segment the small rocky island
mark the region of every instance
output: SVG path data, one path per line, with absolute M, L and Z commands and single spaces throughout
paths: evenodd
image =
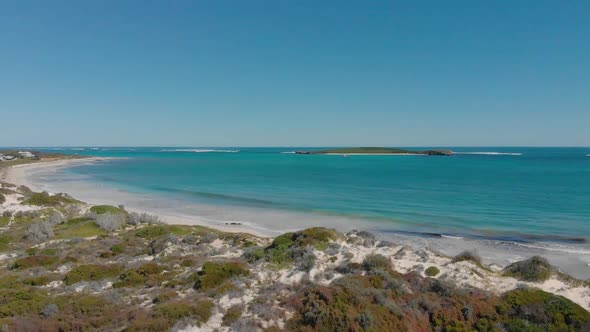
M 357 147 L 355 148 L 339 148 L 323 150 L 299 151 L 295 151 L 296 154 L 307 154 L 350 155 L 429 155 L 448 156 L 453 155 L 453 152 L 449 150 L 425 150 L 421 151 L 417 150 L 408 150 L 396 148 L 376 147 Z

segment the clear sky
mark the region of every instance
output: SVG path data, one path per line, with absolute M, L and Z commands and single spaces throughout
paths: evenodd
M 198 146 L 525 146 L 590 146 L 590 1 L 324 1 L 274 0 L 144 1 L 38 1 L 14 0 L 0 2 L 0 146 L 96 146 L 165 145 Z

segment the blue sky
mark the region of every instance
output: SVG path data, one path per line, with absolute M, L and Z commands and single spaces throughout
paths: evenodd
M 590 146 L 590 1 L 255 1 L 0 1 L 0 146 L 118 145 L 255 146 Z

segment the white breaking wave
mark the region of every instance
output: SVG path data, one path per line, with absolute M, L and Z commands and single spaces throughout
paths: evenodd
M 455 236 L 449 235 L 441 234 L 441 237 L 444 238 L 452 239 L 456 239 L 460 240 L 465 238 L 459 236 Z
M 453 154 L 473 155 L 503 155 L 518 156 L 522 155 L 522 153 L 518 153 L 500 152 L 453 152 Z
M 282 154 L 294 154 L 297 152 L 293 151 L 287 151 L 283 152 L 279 152 Z
M 236 153 L 240 151 L 238 150 L 227 150 L 207 149 L 163 149 L 165 150 L 161 150 L 161 152 L 184 152 L 205 153 L 210 153 L 214 152 L 221 153 Z
M 522 243 L 513 243 L 519 246 L 528 248 L 539 249 L 555 252 L 560 252 L 572 254 L 590 255 L 590 250 L 585 249 L 581 248 L 576 248 L 558 245 L 546 245 L 539 243 L 528 244 Z

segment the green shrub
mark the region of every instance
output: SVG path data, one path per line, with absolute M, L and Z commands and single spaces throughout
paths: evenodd
M 11 269 L 25 269 L 35 267 L 48 267 L 55 264 L 59 263 L 59 258 L 55 256 L 41 255 L 36 255 L 34 256 L 30 256 L 18 259 L 11 265 Z
M 435 266 L 430 266 L 425 270 L 425 274 L 430 277 L 433 277 L 439 274 L 440 272 L 439 268 L 438 268 Z
M 119 279 L 120 280 L 113 284 L 113 287 L 117 288 L 124 287 L 130 287 L 145 284 L 148 280 L 150 276 L 161 273 L 165 269 L 156 263 L 148 262 L 135 269 L 129 270 L 120 275 Z
M 55 248 L 47 248 L 42 250 L 41 249 L 40 254 L 44 255 L 53 256 L 55 256 L 58 252 L 59 251 Z
M 4 204 L 6 201 L 5 197 L 1 192 L 0 194 L 0 204 Z
M 499 306 L 498 310 L 502 313 L 508 314 L 511 320 L 525 320 L 534 325 L 545 328 L 538 330 L 561 331 L 579 331 L 590 327 L 590 313 L 583 308 L 569 300 L 561 296 L 551 294 L 538 289 L 518 289 L 506 293 L 503 297 L 503 303 Z M 507 325 L 510 326 L 519 322 L 507 321 Z M 534 330 L 531 328 L 524 330 Z
M 157 305 L 154 310 L 156 317 L 160 317 L 166 319 L 170 326 L 180 319 L 187 317 L 194 318 L 200 323 L 205 323 L 210 319 L 214 305 L 211 301 L 206 300 L 195 303 L 187 301 L 179 301 L 169 302 Z
M 68 204 L 74 204 L 80 202 L 64 194 L 59 194 L 51 195 L 45 191 L 41 193 L 33 193 L 29 198 L 25 200 L 22 204 L 39 206 L 62 206 Z
M 178 293 L 175 291 L 171 291 L 163 293 L 162 293 L 158 295 L 153 299 L 153 303 L 156 304 L 169 301 L 170 300 L 174 298 L 178 297 Z
M 84 218 L 80 218 L 79 221 L 72 223 L 68 223 L 61 225 L 59 225 L 55 228 L 56 238 L 61 239 L 81 238 L 85 238 L 103 235 L 105 235 L 108 233 L 102 229 L 94 222 Z
M 12 237 L 8 235 L 2 234 L 0 234 L 0 251 L 3 251 L 8 249 L 12 239 Z
M 544 281 L 550 278 L 552 274 L 553 268 L 546 259 L 538 256 L 534 256 L 529 259 L 511 264 L 504 269 L 504 275 L 516 278 L 524 281 L 539 282 Z
M 150 225 L 140 229 L 135 232 L 135 236 L 146 239 L 153 239 L 162 236 L 170 234 L 181 235 L 186 235 L 191 233 L 191 228 L 186 226 L 174 225 Z
M 35 277 L 27 278 L 22 280 L 23 284 L 29 285 L 32 286 L 42 286 L 47 284 L 50 282 L 50 278 L 47 276 L 37 276 L 39 277 Z
M 239 305 L 235 305 L 229 308 L 228 308 L 224 316 L 223 315 L 222 325 L 225 326 L 230 326 L 241 317 L 243 310 L 243 306 Z
M 391 269 L 391 263 L 389 259 L 382 255 L 378 254 L 372 254 L 366 256 L 363 262 L 363 268 L 367 271 L 386 270 Z
M 77 224 L 87 222 L 92 220 L 86 217 L 77 217 L 79 218 L 74 218 L 70 219 L 65 223 L 68 225 L 75 225 Z
M 38 315 L 47 304 L 47 296 L 42 293 L 31 288 L 20 288 L 16 289 L 0 289 L 0 317 L 9 317 L 29 315 Z
M 125 245 L 123 243 L 119 243 L 119 244 L 112 245 L 110 248 L 111 251 L 116 254 L 120 254 L 124 252 L 125 248 Z
M 274 239 L 271 245 L 264 249 L 264 254 L 260 250 L 254 249 L 249 251 L 245 254 L 245 258 L 250 262 L 254 262 L 261 259 L 264 259 L 269 262 L 283 266 L 287 264 L 292 263 L 299 258 L 304 258 L 309 256 L 302 255 L 302 250 L 309 246 L 319 250 L 323 250 L 327 249 L 329 242 L 338 239 L 339 235 L 335 230 L 319 227 L 315 227 L 292 233 L 286 233 L 279 236 Z
M 118 214 L 126 214 L 126 212 L 123 208 L 107 205 L 98 205 L 90 208 L 90 211 L 95 213 L 99 215 L 102 214 L 107 214 L 107 213 L 115 215 Z
M 490 271 L 489 267 L 485 266 L 481 261 L 481 257 L 474 252 L 470 251 L 464 251 L 452 258 L 452 263 L 455 263 L 465 261 L 470 261 L 480 268 L 487 271 Z
M 108 265 L 88 264 L 90 265 L 80 265 L 75 267 L 67 273 L 64 279 L 65 284 L 68 285 L 74 284 L 83 281 L 95 281 L 107 278 L 112 278 L 118 276 L 122 270 L 121 266 L 116 264 Z
M 452 260 L 453 263 L 464 261 L 471 261 L 475 263 L 481 264 L 481 258 L 476 253 L 469 251 L 463 251 L 454 257 Z
M 234 277 L 241 276 L 248 276 L 250 272 L 242 263 L 236 262 L 206 262 L 203 266 L 201 271 L 197 274 L 194 287 L 196 289 L 209 290 L 221 286 L 226 281 Z

